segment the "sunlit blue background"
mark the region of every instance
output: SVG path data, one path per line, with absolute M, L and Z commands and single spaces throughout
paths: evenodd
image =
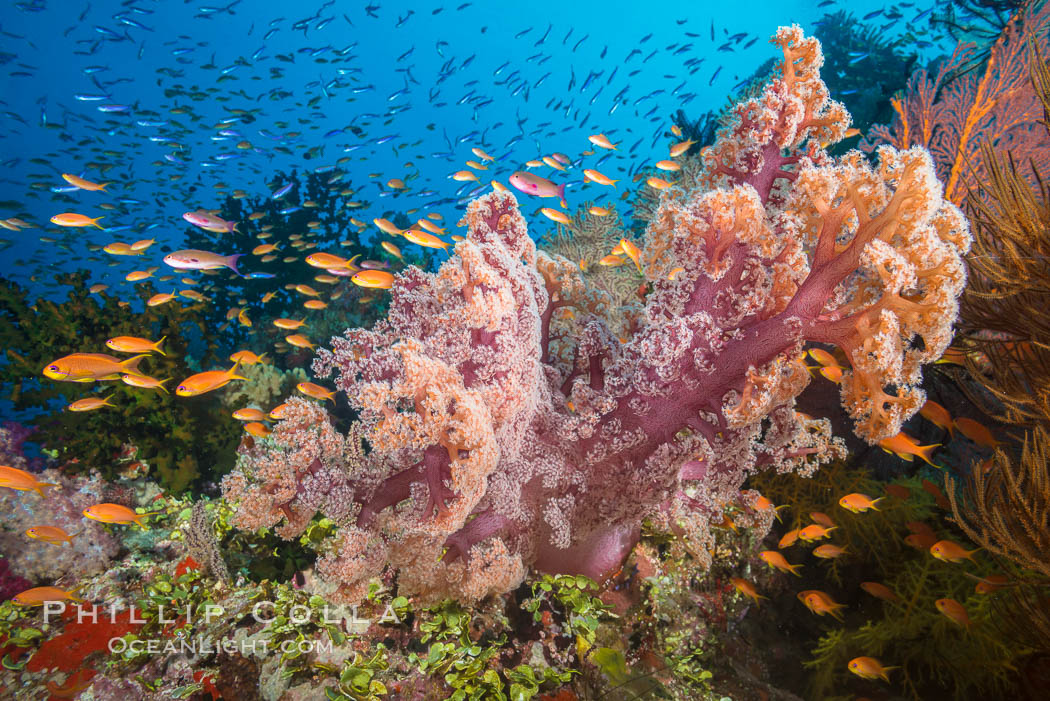
M 637 168 L 665 156 L 672 113 L 683 107 L 692 119 L 721 106 L 740 82 L 778 51 L 767 40 L 780 24 L 799 23 L 810 33 L 819 17 L 845 8 L 859 18 L 891 5 L 870 1 L 841 3 L 788 1 L 740 3 L 573 1 L 567 2 L 347 2 L 243 0 L 224 10 L 223 0 L 98 2 L 6 2 L 0 17 L 0 163 L 0 219 L 17 215 L 37 227 L 19 232 L 0 231 L 10 243 L 1 253 L 3 274 L 27 285 L 30 274 L 42 285 L 57 271 L 91 267 L 94 280 L 118 288 L 129 269 L 160 263 L 159 245 L 143 260 L 88 264 L 86 245 L 150 237 L 177 249 L 188 227 L 180 216 L 187 210 L 218 207 L 223 197 L 215 184 L 261 196 L 273 189 L 275 171 L 330 166 L 345 156 L 348 186 L 369 206 L 354 213 L 361 221 L 416 207 L 441 213 L 453 224 L 459 216 L 454 200 L 478 185 L 450 180 L 478 146 L 499 159 L 482 178 L 504 181 L 527 161 L 559 150 L 575 159 L 588 148 L 587 135 L 602 131 L 621 147 L 599 166 L 608 177 L 626 179 Z M 98 217 L 108 229 L 59 229 L 47 221 L 64 210 Z M 61 172 L 114 183 L 107 192 L 53 193 L 50 188 L 67 188 Z M 892 38 L 930 3 L 900 6 L 904 20 L 870 19 Z M 577 195 L 583 187 L 580 167 L 562 176 Z M 396 195 L 384 185 L 390 177 L 404 178 L 409 190 Z M 231 110 L 250 110 L 253 120 L 219 121 L 237 116 Z M 104 177 L 88 163 L 117 163 Z M 613 193 L 592 183 L 586 197 Z M 124 112 L 102 113 L 102 105 L 127 105 Z M 121 206 L 111 213 L 98 208 L 103 201 Z M 252 142 L 251 151 L 234 148 L 242 139 Z M 938 53 L 936 46 L 919 52 L 925 59 Z M 79 100 L 76 96 L 105 96 L 101 101 Z M 164 120 L 164 127 L 138 124 Z M 238 135 L 219 136 L 224 127 Z

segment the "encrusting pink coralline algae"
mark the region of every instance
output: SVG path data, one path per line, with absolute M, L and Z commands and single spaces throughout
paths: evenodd
M 760 469 L 807 472 L 844 451 L 825 420 L 801 416 L 794 401 L 810 380 L 800 356 L 806 343 L 835 344 L 845 352 L 852 367 L 841 380 L 841 396 L 859 435 L 872 442 L 895 434 L 922 403 L 920 366 L 940 357 L 949 344 L 970 238 L 962 212 L 945 200 L 927 151 L 879 148 L 876 168 L 855 150 L 835 160 L 820 145 L 841 140 L 851 119 L 820 79 L 821 45 L 793 25 L 774 35 L 785 56 L 780 76 L 733 112 L 733 121 L 703 153 L 705 171 L 700 188 L 667 190 L 644 238 L 643 272 L 650 288 L 636 331 L 623 342 L 600 319 L 601 296 L 588 289 L 573 262 L 537 251 L 512 193 L 494 192 L 470 204 L 465 218 L 470 232 L 436 274 L 408 268 L 392 286 L 389 316 L 372 330 L 350 329 L 319 354 L 313 368 L 320 377 L 333 376 L 361 417 L 348 437 L 336 432 L 322 407 L 298 399 L 270 438 L 244 450 L 238 468 L 224 483 L 226 497 L 238 502 L 237 523 L 245 529 L 277 525 L 285 538 L 300 534 L 318 510 L 341 525 L 318 569 L 347 600 L 362 597 L 369 579 L 393 567 L 401 591 L 431 601 L 448 595 L 467 601 L 514 588 L 529 568 L 603 578 L 618 568 L 638 537 L 642 520 L 683 537 L 702 560 L 724 505 L 740 500 L 744 477 Z M 572 316 L 551 313 L 562 305 L 575 308 Z

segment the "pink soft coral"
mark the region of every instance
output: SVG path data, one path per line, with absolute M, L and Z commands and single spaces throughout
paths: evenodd
M 277 447 L 249 458 L 227 482 L 229 495 L 273 493 L 264 521 L 286 516 L 285 535 L 301 531 L 319 501 L 305 502 L 293 480 L 316 469 L 342 480 L 339 519 L 345 528 L 319 567 L 323 575 L 342 583 L 345 597 L 360 597 L 368 578 L 393 567 L 403 590 L 430 600 L 449 595 L 469 600 L 515 587 L 529 567 L 601 578 L 616 569 L 637 538 L 643 518 L 685 537 L 702 559 L 710 542 L 709 525 L 739 493 L 746 475 L 762 467 L 807 471 L 842 451 L 826 420 L 811 420 L 794 412 L 794 400 L 810 380 L 799 356 L 807 340 L 838 344 L 854 364 L 843 383 L 843 398 L 862 436 L 872 441 L 894 434 L 921 403 L 918 368 L 945 349 L 965 275 L 960 256 L 970 245 L 966 224 L 958 209 L 945 201 L 926 151 L 882 149 L 875 169 L 856 151 L 835 162 L 818 144 L 842 138 L 850 119 L 819 79 L 820 46 L 795 27 L 780 29 L 774 39 L 784 50 L 783 75 L 736 109 L 734 121 L 704 153 L 707 169 L 703 189 L 667 191 L 645 237 L 644 272 L 651 288 L 639 328 L 624 343 L 588 308 L 592 301 L 574 263 L 536 250 L 513 194 L 496 192 L 471 203 L 466 214 L 467 236 L 436 274 L 411 268 L 396 278 L 388 318 L 371 330 L 351 329 L 318 356 L 314 370 L 335 380 L 361 415 L 360 433 L 372 447 L 348 462 L 326 447 L 303 473 L 313 449 L 276 431 Z M 328 435 L 327 420 L 317 408 L 312 427 L 297 428 L 296 436 Z M 566 304 L 577 308 L 575 318 L 550 312 Z

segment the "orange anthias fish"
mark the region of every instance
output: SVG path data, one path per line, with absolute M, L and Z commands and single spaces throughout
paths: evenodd
M 553 221 L 566 225 L 571 224 L 571 219 L 566 214 L 554 209 L 545 207 L 540 209 L 540 211 L 544 216 Z
M 83 412 L 95 410 L 104 407 L 115 407 L 109 401 L 112 395 L 103 398 L 99 397 L 90 397 L 81 399 L 73 402 L 67 406 L 67 410 L 74 412 Z
M 752 583 L 744 579 L 733 577 L 731 581 L 735 589 L 741 593 L 751 598 L 758 604 L 760 599 L 765 599 L 769 598 L 758 594 Z
M 290 407 L 288 403 L 283 403 L 275 407 L 268 413 L 268 417 L 273 420 L 280 420 L 285 418 L 286 412 Z
M 798 593 L 797 598 L 808 608 L 814 613 L 821 616 L 828 614 L 841 621 L 842 617 L 839 611 L 847 606 L 834 601 L 830 595 L 818 590 L 805 590 Z
M 890 589 L 885 585 L 875 582 L 863 582 L 860 586 L 864 591 L 871 595 L 889 602 L 899 602 L 900 598 Z
M 307 337 L 301 334 L 293 334 L 285 337 L 286 342 L 295 347 L 302 348 L 308 348 L 313 349 L 314 346 Z
M 883 667 L 881 663 L 876 659 L 871 657 L 856 657 L 848 663 L 848 668 L 851 672 L 860 677 L 866 679 L 871 679 L 880 678 L 885 681 L 889 681 L 887 672 L 898 667 L 894 666 Z
M 835 357 L 829 352 L 820 348 L 811 348 L 807 351 L 811 358 L 824 367 L 840 367 L 839 363 Z
M 848 553 L 845 548 L 832 544 L 823 544 L 814 549 L 813 552 L 814 556 L 824 559 L 833 559 Z
M 777 551 L 763 551 L 759 553 L 759 557 L 771 567 L 783 572 L 789 572 L 797 576 L 802 577 L 796 570 L 801 566 L 800 564 L 792 565 L 788 563 L 782 554 Z
M 889 495 L 901 500 L 906 500 L 910 497 L 911 493 L 910 489 L 902 485 L 896 484 L 889 484 L 884 487 L 884 491 Z
M 688 151 L 691 146 L 696 143 L 694 140 L 686 140 L 675 144 L 670 147 L 669 154 L 672 158 L 674 158 Z
M 778 543 L 778 548 L 790 547 L 792 545 L 798 540 L 800 529 L 794 529 L 789 531 L 782 536 Z
M 843 497 L 839 501 L 839 505 L 843 508 L 854 513 L 861 513 L 869 509 L 879 510 L 876 505 L 878 502 L 882 501 L 882 497 L 873 500 L 866 495 L 859 493 L 852 493 Z
M 162 513 L 158 511 L 139 514 L 127 507 L 121 505 L 109 503 L 103 503 L 90 506 L 82 512 L 90 519 L 106 523 L 126 525 L 135 523 L 145 530 L 149 528 L 142 522 L 145 517 Z
M 46 496 L 44 490 L 45 487 L 57 487 L 57 484 L 38 481 L 34 475 L 20 469 L 8 466 L 0 466 L 0 487 L 6 487 L 18 491 L 35 491 L 42 496 Z
M 329 400 L 335 403 L 335 398 L 336 391 L 329 390 L 322 386 L 309 382 L 302 382 L 296 385 L 296 389 L 302 393 L 312 398 L 324 400 Z
M 958 601 L 950 598 L 943 598 L 935 601 L 935 605 L 938 611 L 954 622 L 967 628 L 969 627 L 971 623 L 966 610 Z
M 120 352 L 124 352 L 140 354 L 152 352 L 156 352 L 163 356 L 167 355 L 160 347 L 166 336 L 155 342 L 142 338 L 130 336 L 117 336 L 106 341 L 106 345 L 111 349 Z
M 945 510 L 950 510 L 950 502 L 937 485 L 927 479 L 923 479 L 922 484 L 923 490 L 930 494 L 934 497 L 936 504 L 941 508 Z
M 163 385 L 172 378 L 166 378 L 162 380 L 143 375 L 130 375 L 126 374 L 121 376 L 122 381 L 126 384 L 130 386 L 147 389 L 159 389 L 168 394 L 168 389 Z
M 68 591 L 52 586 L 44 586 L 28 589 L 18 594 L 13 597 L 13 601 L 17 604 L 24 606 L 38 606 L 48 602 L 59 602 L 68 600 L 80 603 L 84 600 L 74 595 L 75 589 Z
M 1009 585 L 1010 581 L 1009 578 L 1003 575 L 988 575 L 979 581 L 975 586 L 975 592 L 982 595 L 991 593 Z
M 100 184 L 89 181 L 73 174 L 63 173 L 61 177 L 70 184 L 80 189 L 90 191 L 106 191 L 105 188 L 112 182 L 108 182 Z
M 604 134 L 600 133 L 588 136 L 588 140 L 595 145 L 608 150 L 616 150 L 616 145 L 611 142 Z
M 252 365 L 265 362 L 264 361 L 266 354 L 257 355 L 253 352 L 249 350 L 242 350 L 234 353 L 229 356 L 230 361 L 244 365 Z
M 939 540 L 930 547 L 930 553 L 936 558 L 945 562 L 960 563 L 964 559 L 968 559 L 972 562 L 975 562 L 972 555 L 981 548 L 968 551 L 958 544 L 949 540 Z
M 836 525 L 831 518 L 826 514 L 822 512 L 811 512 L 809 515 L 814 522 L 828 528 L 832 528 Z
M 233 418 L 245 421 L 262 421 L 266 419 L 266 415 L 262 410 L 255 408 L 247 407 L 234 411 L 232 414 Z
M 62 213 L 51 217 L 50 222 L 65 227 L 83 227 L 94 226 L 100 229 L 105 229 L 97 222 L 104 217 L 93 218 L 93 219 L 85 215 L 74 213 Z
M 72 539 L 82 531 L 79 531 L 69 534 L 62 528 L 54 526 L 43 525 L 32 527 L 25 531 L 26 536 L 57 546 L 64 542 L 68 544 L 72 545 Z
M 625 255 L 627 255 L 634 263 L 639 273 L 641 273 L 642 269 L 640 261 L 641 252 L 635 244 L 630 241 L 622 238 L 619 243 L 619 247 Z
M 818 524 L 812 524 L 800 530 L 799 537 L 804 541 L 809 542 L 822 539 L 828 537 L 828 533 L 838 527 L 833 526 L 829 528 Z
M 75 353 L 54 361 L 43 369 L 43 375 L 55 381 L 92 382 L 98 380 L 119 379 L 121 374 L 139 374 L 138 365 L 149 354 L 141 354 L 122 360 L 106 354 L 84 353 Z
M 928 399 L 918 413 L 926 419 L 940 428 L 948 431 L 951 435 L 954 431 L 953 420 L 947 409 L 938 403 Z
M 962 417 L 954 420 L 954 426 L 965 436 L 977 444 L 985 447 L 994 448 L 1005 443 L 994 438 L 989 429 L 979 422 L 970 418 Z
M 301 320 L 297 320 L 285 318 L 279 318 L 272 321 L 272 323 L 277 327 L 286 330 L 295 330 L 305 325 L 305 318 Z
M 940 467 L 931 461 L 930 457 L 934 449 L 942 444 L 918 445 L 917 441 L 902 431 L 894 436 L 880 441 L 878 445 L 886 452 L 895 454 L 905 461 L 911 462 L 916 455 L 932 466 Z
M 351 282 L 364 288 L 390 289 L 393 285 L 395 277 L 390 273 L 379 270 L 363 270 L 351 276 Z
M 240 364 L 236 363 L 231 369 L 226 371 L 208 371 L 195 374 L 183 380 L 176 390 L 176 395 L 184 397 L 197 396 L 221 388 L 233 380 L 247 380 L 246 377 L 236 374 Z
M 270 435 L 271 431 L 264 423 L 254 421 L 245 424 L 244 427 L 245 431 L 251 435 L 258 438 L 264 438 Z

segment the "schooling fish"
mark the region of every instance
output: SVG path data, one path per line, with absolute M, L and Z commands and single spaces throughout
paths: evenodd
M 142 374 L 138 369 L 139 362 L 149 354 L 141 354 L 122 360 L 106 354 L 82 353 L 75 353 L 56 360 L 43 369 L 43 374 L 50 379 L 58 381 L 91 382 L 98 380 L 119 379 L 120 375 L 125 373 L 138 375 Z
M 77 531 L 70 534 L 60 527 L 45 525 L 31 527 L 24 532 L 26 536 L 51 544 L 58 546 L 64 542 L 72 546 L 72 539 L 82 531 Z
M 240 233 L 237 222 L 228 221 L 201 210 L 183 213 L 183 218 L 188 222 L 198 227 L 214 233 L 234 232 Z
M 159 514 L 159 511 L 139 514 L 125 506 L 109 503 L 102 503 L 90 506 L 82 512 L 87 518 L 105 523 L 126 525 L 135 523 L 145 530 L 147 526 L 141 521 L 147 516 Z
M 894 666 L 883 667 L 877 659 L 870 657 L 863 656 L 855 658 L 848 663 L 848 668 L 852 673 L 865 679 L 871 679 L 880 678 L 885 681 L 889 681 L 887 672 L 898 667 Z
M 69 600 L 76 602 L 83 602 L 83 600 L 75 596 L 76 588 L 72 590 L 68 591 L 52 586 L 46 586 L 28 589 L 14 596 L 13 601 L 17 604 L 24 606 L 38 606 L 48 602 L 55 601 L 57 602 Z
M 174 252 L 164 257 L 164 262 L 173 268 L 187 270 L 205 270 L 220 269 L 224 267 L 231 269 L 235 274 L 240 275 L 237 265 L 238 259 L 244 254 L 237 254 L 226 256 L 211 252 L 192 249 L 187 249 Z
M 62 178 L 72 185 L 80 189 L 90 191 L 104 191 L 107 186 L 112 183 L 108 182 L 100 184 L 92 182 L 71 174 L 63 173 Z
M 18 491 L 35 491 L 42 496 L 46 496 L 44 492 L 44 487 L 57 487 L 58 485 L 54 483 L 41 482 L 32 474 L 14 467 L 0 465 L 0 487 L 6 487 Z
M 96 223 L 104 217 L 93 218 L 93 219 L 85 215 L 74 213 L 62 213 L 54 216 L 49 220 L 54 224 L 65 227 L 84 227 L 93 226 L 103 230 L 106 228 Z
M 517 171 L 510 176 L 509 181 L 512 186 L 524 193 L 540 197 L 558 197 L 562 208 L 569 209 L 565 198 L 565 184 L 557 185 L 551 181 L 528 172 Z
M 231 369 L 226 371 L 208 371 L 194 374 L 182 381 L 176 390 L 176 395 L 185 397 L 196 396 L 221 388 L 233 380 L 247 380 L 248 378 L 236 374 L 240 363 L 235 363 Z
M 167 336 L 163 336 L 158 342 L 153 342 L 143 338 L 130 336 L 119 336 L 106 340 L 106 346 L 119 352 L 124 352 L 140 354 L 154 351 L 162 355 L 167 355 L 160 347 L 160 346 Z

